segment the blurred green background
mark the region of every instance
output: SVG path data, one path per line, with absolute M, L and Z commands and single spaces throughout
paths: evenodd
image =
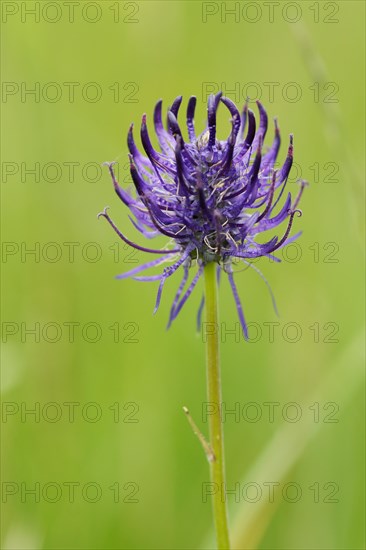
M 121 229 L 142 243 L 127 217 L 127 211 L 114 194 L 104 161 L 117 160 L 120 181 L 129 186 L 125 138 L 129 124 L 146 112 L 150 121 L 155 103 L 162 96 L 166 108 L 178 94 L 198 96 L 196 127 L 204 128 L 206 91 L 220 89 L 241 105 L 248 93 L 253 101 L 259 93 L 271 119 L 267 143 L 272 141 L 274 116 L 278 116 L 282 135 L 281 163 L 285 157 L 289 132 L 295 133 L 295 168 L 292 180 L 301 175 L 311 183 L 302 200 L 303 217 L 294 221 L 304 234 L 279 265 L 262 260 L 258 265 L 272 284 L 281 316 L 276 318 L 265 285 L 252 269 L 236 276 L 253 342 L 240 339 L 236 312 L 226 279 L 220 288 L 223 396 L 226 408 L 237 412 L 225 418 L 227 482 L 237 495 L 227 495 L 235 548 L 331 549 L 364 548 L 364 401 L 362 363 L 363 286 L 362 237 L 364 158 L 364 2 L 334 2 L 108 2 L 2 2 L 2 274 L 2 423 L 3 457 L 2 548 L 163 549 L 213 548 L 211 508 L 201 493 L 209 475 L 205 457 L 181 410 L 186 404 L 204 433 L 205 373 L 203 336 L 195 332 L 195 317 L 202 290 L 198 288 L 169 332 L 165 328 L 179 275 L 168 281 L 158 315 L 152 316 L 157 284 L 114 280 L 114 276 L 145 260 L 143 253 L 133 254 L 117 242 L 112 230 L 95 216 L 107 205 Z M 220 132 L 223 137 L 229 132 L 228 115 L 220 109 Z

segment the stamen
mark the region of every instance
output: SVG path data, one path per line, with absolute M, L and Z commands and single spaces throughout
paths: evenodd
M 222 95 L 222 92 L 220 92 L 215 95 L 210 95 L 208 99 L 208 128 L 209 132 L 208 149 L 212 150 L 212 149 L 216 142 L 216 113 L 220 99 Z
M 189 198 L 190 194 L 189 188 L 185 181 L 184 174 L 184 165 L 181 152 L 182 148 L 182 138 L 178 135 L 176 139 L 176 143 L 175 152 L 177 169 L 178 187 L 178 194 L 181 195 L 183 194 L 185 197 Z
M 279 176 L 279 182 L 283 182 L 281 190 L 276 200 L 271 209 L 271 212 L 275 208 L 282 196 L 287 184 L 288 178 L 293 162 L 293 136 L 294 135 L 290 134 L 290 142 L 288 150 L 287 157 L 281 170 Z
M 305 187 L 308 186 L 308 182 L 305 180 L 301 180 L 300 183 L 301 186 L 298 194 L 295 200 L 293 207 L 294 211 L 296 209 L 299 203 L 303 193 Z
M 155 130 L 159 143 L 161 149 L 164 154 L 169 154 L 171 148 L 174 144 L 174 140 L 171 136 L 165 129 L 162 122 L 162 100 L 160 99 L 157 103 L 154 110 L 154 124 Z
M 239 132 L 240 139 L 242 139 L 244 134 L 248 113 L 248 108 L 249 98 L 247 98 L 245 104 L 244 104 L 241 116 L 241 124 Z
M 245 339 L 248 340 L 248 331 L 245 319 L 241 302 L 238 293 L 234 280 L 232 272 L 227 272 L 229 280 L 232 290 L 240 322 L 243 332 Z
M 168 125 L 170 130 L 173 135 L 173 136 L 176 140 L 178 136 L 180 137 L 181 141 L 182 149 L 184 146 L 184 142 L 182 134 L 179 125 L 175 116 L 173 112 L 169 111 L 167 117 L 168 115 Z
M 197 101 L 195 96 L 192 96 L 189 100 L 187 108 L 187 114 L 186 116 L 187 120 L 187 124 L 189 139 L 193 142 L 196 138 L 194 126 L 194 116 L 196 105 L 196 101 Z
M 178 315 L 184 305 L 193 291 L 197 283 L 203 272 L 204 265 L 201 265 L 197 273 L 191 283 L 185 294 L 181 300 L 176 307 L 173 319 L 174 320 Z
M 238 162 L 243 158 L 252 144 L 255 136 L 256 130 L 256 123 L 255 116 L 252 110 L 248 108 L 248 130 L 247 135 L 238 153 L 234 158 L 235 161 Z
M 256 102 L 259 111 L 260 117 L 260 122 L 258 132 L 258 139 L 257 137 L 258 141 L 261 135 L 262 136 L 262 140 L 264 140 L 267 130 L 268 124 L 268 118 L 267 113 L 262 104 L 258 99 Z M 255 146 L 256 144 L 256 139 L 255 141 Z
M 265 209 L 262 214 L 261 214 L 257 220 L 257 223 L 266 216 L 269 211 L 270 211 L 273 199 L 275 187 L 277 172 L 278 171 L 274 171 L 273 174 L 271 186 L 269 190 L 269 199 Z
M 170 328 L 172 322 L 174 318 L 175 309 L 178 302 L 180 298 L 187 281 L 189 276 L 189 267 L 186 263 L 183 267 L 184 269 L 184 275 L 175 297 L 170 311 L 169 321 L 168 322 L 167 329 Z
M 125 191 L 120 187 L 115 177 L 113 166 L 117 162 L 112 162 L 108 163 L 104 163 L 108 168 L 109 172 L 111 176 L 115 191 L 119 197 L 126 206 L 130 208 L 135 205 L 136 201 Z
M 221 96 L 221 101 L 228 109 L 232 117 L 232 121 L 233 127 L 231 135 L 234 136 L 234 145 L 241 125 L 241 119 L 240 114 L 235 104 L 228 98 L 223 96 L 222 98 Z
M 179 109 L 181 105 L 182 101 L 182 96 L 178 96 L 173 102 L 173 103 L 171 107 L 168 111 L 168 112 L 172 112 L 175 117 L 176 118 L 177 118 Z
M 271 249 L 267 251 L 267 253 L 271 253 L 275 250 L 277 249 L 286 241 L 289 234 L 290 233 L 293 222 L 293 217 L 294 219 L 295 214 L 298 214 L 300 218 L 302 215 L 302 211 L 297 209 L 298 210 L 295 210 L 291 211 L 289 222 L 286 231 L 281 240 L 277 242 L 275 246 Z
M 182 264 L 188 257 L 193 248 L 190 244 L 185 250 L 180 258 L 172 265 L 164 269 L 163 275 L 160 283 L 157 295 L 155 307 L 154 314 L 156 313 L 159 307 L 162 293 L 163 289 L 166 279 L 173 275 L 174 273 Z
M 103 211 L 97 215 L 98 219 L 103 216 L 108 222 L 121 239 L 130 246 L 138 250 L 145 252 L 160 254 L 176 254 L 180 249 L 168 250 L 155 250 L 146 248 L 134 243 L 124 236 L 117 227 L 107 213 L 108 206 Z

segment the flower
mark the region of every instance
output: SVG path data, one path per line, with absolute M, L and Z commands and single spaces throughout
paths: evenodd
M 133 125 L 130 126 L 127 139 L 132 179 L 137 193 L 135 197 L 120 187 L 115 177 L 112 163 L 108 165 L 116 193 L 134 216 L 130 219 L 135 228 L 147 239 L 163 234 L 175 248 L 151 249 L 134 243 L 121 233 L 105 210 L 101 214 L 124 242 L 138 250 L 158 255 L 160 257 L 116 277 L 122 279 L 130 276 L 139 281 L 160 281 L 155 308 L 158 309 L 165 281 L 183 266 L 183 277 L 172 304 L 168 327 L 177 316 L 194 289 L 207 262 L 216 262 L 218 274 L 223 270 L 228 276 L 244 335 L 248 337 L 247 327 L 233 275 L 233 261 L 242 261 L 256 270 L 270 287 L 261 272 L 249 261 L 259 257 L 269 257 L 279 261 L 272 253 L 296 239 L 300 233 L 290 237 L 294 216 L 302 213 L 297 208 L 306 182 L 302 180 L 300 189 L 294 201 L 289 192 L 278 212 L 274 214 L 277 205 L 283 196 L 293 161 L 293 138 L 291 134 L 287 155 L 281 168 L 274 169 L 280 146 L 280 134 L 276 118 L 273 143 L 267 151 L 263 152 L 263 144 L 267 129 L 268 117 L 262 104 L 258 101 L 259 125 L 257 130 L 255 116 L 246 103 L 241 114 L 234 103 L 220 92 L 209 97 L 207 111 L 207 128 L 197 137 L 194 126 L 196 96 L 188 100 L 186 119 L 189 140 L 185 141 L 177 119 L 182 100 L 181 96 L 175 99 L 167 114 L 167 130 L 162 123 L 162 100 L 157 102 L 154 112 L 154 127 L 161 151 L 156 151 L 151 143 L 147 127 L 146 115 L 142 116 L 141 140 L 146 156 L 139 151 L 133 138 Z M 221 101 L 231 114 L 231 131 L 227 140 L 218 140 L 216 134 L 216 113 Z M 255 239 L 261 234 L 278 226 L 286 220 L 288 224 L 280 237 L 274 236 L 262 244 Z M 145 270 L 164 263 L 169 259 L 175 260 L 161 274 L 146 276 L 137 275 Z M 191 263 L 198 265 L 198 270 L 186 289 Z M 202 299 L 199 311 L 199 320 L 204 303 Z

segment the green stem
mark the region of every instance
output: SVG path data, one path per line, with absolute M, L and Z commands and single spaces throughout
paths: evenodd
M 217 296 L 216 263 L 211 261 L 204 267 L 205 289 L 207 342 L 206 346 L 207 378 L 207 394 L 209 403 L 213 405 L 214 413 L 209 416 L 209 424 L 210 442 L 215 459 L 210 462 L 210 473 L 213 486 L 213 510 L 216 532 L 218 550 L 226 550 L 230 549 L 225 492 L 225 477 L 223 432 L 221 418 L 221 390 L 218 330 L 218 303 Z

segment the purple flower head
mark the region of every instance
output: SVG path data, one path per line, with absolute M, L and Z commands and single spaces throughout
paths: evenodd
M 264 256 L 281 261 L 272 254 L 298 237 L 290 235 L 295 214 L 302 215 L 297 207 L 305 185 L 303 180 L 297 196 L 293 199 L 290 193 L 284 194 L 293 161 L 293 138 L 291 134 L 287 155 L 281 168 L 274 169 L 280 146 L 280 132 L 276 121 L 272 145 L 265 152 L 263 144 L 267 129 L 268 119 L 265 109 L 258 100 L 259 123 L 257 128 L 255 116 L 246 103 L 241 114 L 233 102 L 221 93 L 209 96 L 207 110 L 207 128 L 197 137 L 194 126 L 196 97 L 189 98 L 186 115 L 188 141 L 184 139 L 178 120 L 182 97 L 176 98 L 168 111 L 166 129 L 162 121 L 162 101 L 157 102 L 154 113 L 154 127 L 161 151 L 154 150 L 148 133 L 146 115 L 143 115 L 140 134 L 145 157 L 136 146 L 131 125 L 127 136 L 131 174 L 136 191 L 136 197 L 122 189 L 116 180 L 112 163 L 109 167 L 116 193 L 132 214 L 131 222 L 140 233 L 149 239 L 162 234 L 169 238 L 167 248 L 156 250 L 135 244 L 120 232 L 105 210 L 102 214 L 122 240 L 137 249 L 160 256 L 117 277 L 121 279 L 131 276 L 139 281 L 160 281 L 156 301 L 155 312 L 159 306 L 164 283 L 179 267 L 183 266 L 183 277 L 171 307 L 169 325 L 177 316 L 191 294 L 208 262 L 216 262 L 218 274 L 223 270 L 228 276 L 244 334 L 247 338 L 247 329 L 242 308 L 233 276 L 233 262 L 242 261 L 256 270 L 269 285 L 257 267 L 250 260 Z M 216 116 L 220 101 L 226 107 L 231 118 L 231 133 L 225 141 L 218 140 L 216 134 Z M 159 275 L 139 276 L 141 272 L 169 261 L 172 262 Z M 278 227 L 282 222 L 286 223 L 279 235 L 260 239 L 264 233 Z M 197 265 L 197 271 L 189 284 L 189 269 L 192 264 Z M 199 318 L 203 307 L 203 298 L 199 310 Z

